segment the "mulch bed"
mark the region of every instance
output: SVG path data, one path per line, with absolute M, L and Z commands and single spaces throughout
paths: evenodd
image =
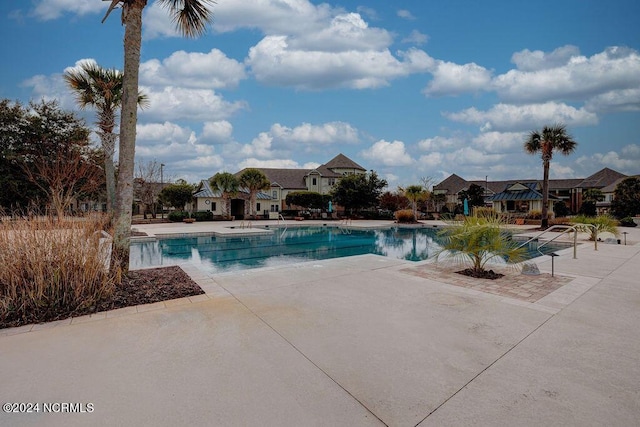
M 460 271 L 456 271 L 456 273 L 475 278 L 494 280 L 504 277 L 504 274 L 494 272 L 493 270 L 485 270 L 478 272 L 472 268 L 468 268 Z
M 121 283 L 110 298 L 101 301 L 96 305 L 83 310 L 76 310 L 72 312 L 66 312 L 48 313 L 46 318 L 33 318 L 19 319 L 11 318 L 4 320 L 0 320 L 0 329 L 4 328 L 20 326 L 33 323 L 41 323 L 85 315 L 108 310 L 163 301 L 202 294 L 205 292 L 178 266 L 130 271 L 128 275 L 123 278 Z

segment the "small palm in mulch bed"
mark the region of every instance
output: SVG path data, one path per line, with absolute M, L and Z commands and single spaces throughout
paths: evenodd
M 483 270 L 479 271 L 472 268 L 468 268 L 457 272 L 456 273 L 476 278 L 495 280 L 505 276 L 503 274 L 497 273 L 492 270 Z

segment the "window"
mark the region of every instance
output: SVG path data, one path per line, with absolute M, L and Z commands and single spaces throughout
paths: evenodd
M 335 178 L 329 178 L 328 182 L 330 186 L 331 186 L 335 185 Z
M 211 202 L 211 211 L 216 211 L 216 202 Z
M 273 205 L 272 203 L 271 208 L 271 212 L 279 212 L 279 205 Z
M 258 213 L 261 209 L 261 205 L 262 204 L 258 203 L 256 205 L 256 210 Z
M 317 185 L 317 178 L 314 177 L 312 180 L 312 185 L 315 185 L 313 186 Z
M 276 199 L 278 198 L 278 194 L 277 190 L 273 190 L 272 193 L 272 199 Z

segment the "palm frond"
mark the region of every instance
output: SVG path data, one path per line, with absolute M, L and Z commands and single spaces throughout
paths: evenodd
M 206 32 L 206 26 L 212 21 L 213 15 L 209 7 L 216 3 L 214 0 L 158 0 L 162 6 L 168 8 L 173 20 L 179 32 L 185 36 L 195 38 L 200 36 Z

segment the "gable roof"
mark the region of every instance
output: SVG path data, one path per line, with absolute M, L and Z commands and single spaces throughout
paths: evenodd
M 506 186 L 503 191 L 495 194 L 487 199 L 491 201 L 515 201 L 519 200 L 524 201 L 537 200 L 541 200 L 543 197 L 542 193 L 538 190 L 540 184 L 536 181 L 527 182 L 517 181 Z M 558 198 L 550 194 L 549 195 L 549 200 L 557 200 Z
M 357 169 L 363 171 L 367 170 L 361 166 L 341 153 L 322 166 L 330 170 L 335 169 Z
M 577 187 L 584 188 L 602 188 L 608 186 L 613 183 L 619 179 L 627 176 L 609 168 L 605 168 L 584 179 Z
M 222 198 L 220 191 L 212 189 L 208 180 L 201 180 L 197 190 L 193 195 L 194 198 Z M 258 192 L 255 197 L 259 200 L 270 200 L 271 198 L 269 195 L 263 192 Z M 239 192 L 247 195 L 249 194 L 249 190 L 245 188 L 239 188 Z
M 633 176 L 626 176 L 618 179 L 612 183 L 607 186 L 602 188 L 601 191 L 604 193 L 614 193 L 617 186 L 623 181 L 628 178 L 636 178 L 640 179 L 640 175 L 635 175 Z

